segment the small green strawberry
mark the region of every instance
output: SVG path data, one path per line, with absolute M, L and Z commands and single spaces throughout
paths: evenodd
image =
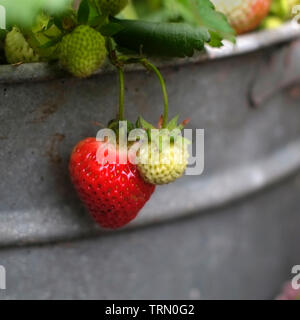
M 141 175 L 145 181 L 151 184 L 160 185 L 172 183 L 183 175 L 186 169 L 188 162 L 189 155 L 186 144 L 185 142 L 180 145 L 176 143 L 172 143 L 169 147 L 160 151 L 159 148 L 151 148 L 150 144 L 144 148 L 142 147 L 140 151 L 139 158 L 138 169 Z
M 137 162 L 138 170 L 145 181 L 151 184 L 158 185 L 162 185 L 172 183 L 183 175 L 187 167 L 189 155 L 188 148 L 190 141 L 183 137 L 181 133 L 185 126 L 189 123 L 189 119 L 184 120 L 181 124 L 178 124 L 179 115 L 175 117 L 168 122 L 168 107 L 169 109 L 168 97 L 165 82 L 163 77 L 159 70 L 151 63 L 146 59 L 142 59 L 141 62 L 146 69 L 155 73 L 160 82 L 164 99 L 164 113 L 160 118 L 158 124 L 158 129 L 141 117 L 138 118 L 136 125 L 137 128 L 146 130 L 148 136 L 139 141 L 142 144 L 138 153 Z
M 5 50 L 5 55 L 8 63 L 12 64 L 23 63 L 38 62 L 40 59 L 39 55 L 37 54 L 29 44 L 23 35 L 17 27 L 13 27 L 13 28 L 6 36 L 4 48 Z
M 59 55 L 60 64 L 68 71 L 75 76 L 81 78 L 87 77 L 103 65 L 107 55 L 107 51 L 105 45 L 105 38 L 97 31 L 86 25 L 81 25 L 77 27 L 70 33 L 64 36 L 60 44 Z
M 141 117 L 138 118 L 137 124 L 137 128 L 143 128 L 148 133 L 148 139 L 143 142 L 138 153 L 138 162 L 137 164 L 139 172 L 146 182 L 157 185 L 168 184 L 175 181 L 183 175 L 187 167 L 189 155 L 188 148 L 190 141 L 186 139 L 182 136 L 181 131 L 190 120 L 186 120 L 178 125 L 178 115 L 167 124 L 164 119 L 167 117 L 161 116 L 157 129 Z
M 128 5 L 128 0 L 98 0 L 98 4 L 100 9 L 103 14 L 105 14 L 113 16 L 117 15 L 120 12 Z

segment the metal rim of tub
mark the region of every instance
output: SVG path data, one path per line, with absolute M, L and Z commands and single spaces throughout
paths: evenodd
M 266 30 L 255 32 L 237 37 L 237 40 L 235 46 L 227 41 L 224 42 L 225 46 L 220 49 L 217 49 L 206 47 L 206 53 L 201 53 L 192 58 L 178 59 L 173 59 L 166 61 L 158 61 L 157 64 L 161 67 L 166 67 L 174 65 L 181 65 L 188 64 L 210 60 L 220 59 L 232 56 L 244 54 L 248 53 L 283 42 L 289 41 L 300 36 L 300 25 L 295 22 L 289 22 L 276 29 Z M 30 63 L 17 66 L 5 65 L 0 65 L 0 83 L 15 83 L 27 81 L 38 81 L 49 80 L 58 78 L 69 77 L 66 73 L 59 68 L 57 64 L 49 64 L 41 62 L 43 63 Z M 115 70 L 109 65 L 107 65 L 93 75 L 103 74 Z M 136 66 L 128 66 L 127 71 L 143 69 L 142 67 Z
M 174 184 L 171 196 L 165 188 L 160 188 L 160 194 L 164 193 L 162 198 L 170 204 L 167 211 L 162 204 L 160 213 L 151 211 L 151 205 L 145 207 L 141 216 L 125 229 L 161 222 L 201 212 L 206 210 L 215 209 L 248 196 L 267 187 L 300 170 L 300 140 L 293 142 L 266 158 L 259 160 L 254 164 L 240 167 L 215 175 L 187 184 L 182 188 L 181 183 Z M 17 225 L 13 217 L 7 221 L 4 227 L 5 232 L 1 237 L 0 246 L 5 246 L 33 244 L 67 240 L 100 234 L 102 231 L 96 226 L 91 225 L 87 228 L 82 229 L 79 225 L 61 226 L 59 223 L 45 226 L 45 221 L 35 220 L 32 216 L 30 221 L 21 214 Z M 278 29 L 258 32 L 238 37 L 236 46 L 226 45 L 222 50 L 207 49 L 207 52 L 194 58 L 172 61 L 167 64 L 163 62 L 161 66 L 190 63 L 222 58 L 230 56 L 248 53 L 278 43 L 291 40 L 300 36 L 300 27 L 294 23 L 287 23 Z M 67 76 L 56 67 L 44 63 L 37 63 L 18 66 L 0 66 L 0 83 L 14 83 L 26 81 L 41 81 Z M 173 208 L 170 197 L 180 197 L 186 200 L 180 207 L 177 203 Z M 112 71 L 108 67 L 97 74 Z M 235 181 L 243 181 L 235 184 L 230 183 L 233 177 Z M 201 197 L 194 196 L 201 189 Z M 134 66 L 134 70 L 139 69 Z M 213 188 L 214 193 L 210 192 Z

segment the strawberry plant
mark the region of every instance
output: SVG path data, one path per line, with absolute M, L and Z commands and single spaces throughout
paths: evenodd
M 0 0 L 0 4 L 6 6 L 8 14 L 8 28 L 0 33 L 2 56 L 2 61 L 12 64 L 17 68 L 19 64 L 40 61 L 50 62 L 57 61 L 60 66 L 75 77 L 87 78 L 106 63 L 111 63 L 118 71 L 120 87 L 119 108 L 115 119 L 109 121 L 107 127 L 117 134 L 117 141 L 113 143 L 107 139 L 102 141 L 94 138 L 87 138 L 77 144 L 72 152 L 69 167 L 71 179 L 79 196 L 97 223 L 105 228 L 120 228 L 133 220 L 152 195 L 156 185 L 171 183 L 182 176 L 186 168 L 189 155 L 187 149 L 188 141 L 182 137 L 181 132 L 188 120 L 178 124 L 178 116 L 168 121 L 169 108 L 166 84 L 159 70 L 147 58 L 151 56 L 166 57 L 189 57 L 205 49 L 206 44 L 217 47 L 221 47 L 223 38 L 234 42 L 235 32 L 228 23 L 225 15 L 216 11 L 210 0 L 172 0 L 175 8 L 172 18 L 159 19 L 153 14 L 153 19 L 130 19 L 139 16 L 137 7 L 127 0 L 83 0 L 79 1 L 9 0 Z M 157 129 L 139 115 L 135 123 L 126 120 L 124 97 L 124 68 L 130 64 L 139 64 L 156 75 L 161 85 L 164 101 L 163 115 L 159 119 Z M 134 128 L 144 130 L 147 138 L 129 142 L 128 132 Z M 169 2 L 165 0 L 163 9 L 159 11 L 161 15 L 168 16 L 168 8 Z M 121 146 L 120 138 L 123 134 L 129 147 Z M 139 144 L 140 148 L 136 154 L 132 154 L 131 148 Z M 115 160 L 107 159 L 106 154 L 112 152 Z M 144 152 L 150 145 L 155 147 L 149 152 Z M 131 155 L 135 161 L 128 161 Z M 119 125 L 125 122 L 125 128 Z

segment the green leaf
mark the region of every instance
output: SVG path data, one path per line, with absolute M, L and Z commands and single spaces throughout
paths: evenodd
M 221 37 L 230 41 L 235 42 L 235 32 L 228 22 L 226 16 L 222 13 L 216 11 L 214 6 L 210 0 L 176 0 L 181 1 L 189 4 L 190 7 L 195 9 L 194 11 L 200 24 L 207 27 L 209 31 L 217 34 Z
M 214 32 L 211 31 L 210 33 L 211 37 L 211 41 L 209 43 L 210 46 L 213 47 L 219 48 L 223 46 L 222 40 L 223 40 L 221 36 L 218 33 Z
M 103 17 L 104 16 L 100 16 L 99 15 L 91 17 L 89 19 L 89 24 L 91 27 L 96 28 L 100 25 L 102 25 L 105 21 Z
M 90 9 L 90 7 L 89 0 L 82 0 L 79 7 L 78 12 L 78 23 L 81 24 L 87 24 L 89 19 Z
M 117 23 L 116 23 L 111 22 L 101 27 L 99 31 L 100 31 L 103 36 L 105 36 L 109 37 L 113 36 L 123 30 L 124 28 L 123 26 Z
M 142 128 L 146 130 L 156 129 L 155 128 L 155 127 L 145 120 L 140 116 L 139 115 L 136 126 L 138 127 L 136 128 Z
M 59 38 L 53 39 L 47 42 L 42 45 L 37 46 L 41 49 L 45 49 L 50 48 L 56 45 L 61 41 L 62 37 L 57 37 Z
M 144 10 L 144 12 L 139 12 L 142 18 L 149 21 L 162 22 L 185 22 L 194 26 L 202 26 L 207 28 L 212 38 L 211 45 L 218 47 L 222 45 L 221 40 L 226 39 L 235 42 L 235 32 L 229 24 L 225 15 L 216 11 L 213 4 L 210 0 L 160 0 L 161 4 L 159 8 L 155 10 Z
M 179 57 L 192 56 L 196 50 L 202 50 L 204 47 L 204 43 L 210 41 L 210 36 L 206 28 L 200 27 L 193 27 L 190 25 L 183 23 L 157 23 L 145 21 L 120 20 L 114 19 L 113 21 L 121 25 L 124 28 L 114 36 L 116 43 L 121 47 L 132 50 L 139 53 L 158 56 L 175 57 Z

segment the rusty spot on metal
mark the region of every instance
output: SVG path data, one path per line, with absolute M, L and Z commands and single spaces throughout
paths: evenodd
M 92 121 L 91 124 L 96 127 L 106 128 L 107 127 L 103 124 L 97 121 Z
M 37 114 L 36 118 L 29 122 L 31 123 L 41 123 L 47 120 L 48 117 L 56 113 L 60 106 L 64 103 L 65 99 L 65 88 L 61 87 L 56 84 L 51 86 L 50 85 L 49 92 L 51 93 L 50 95 L 35 111 Z
M 289 97 L 293 99 L 299 99 L 300 97 L 300 84 L 293 86 L 289 88 L 288 93 Z
M 59 153 L 59 144 L 65 139 L 65 135 L 64 134 L 56 133 L 51 138 L 49 146 L 47 151 L 46 152 L 46 156 L 48 156 L 51 163 L 56 164 L 60 164 L 62 161 L 62 159 Z

